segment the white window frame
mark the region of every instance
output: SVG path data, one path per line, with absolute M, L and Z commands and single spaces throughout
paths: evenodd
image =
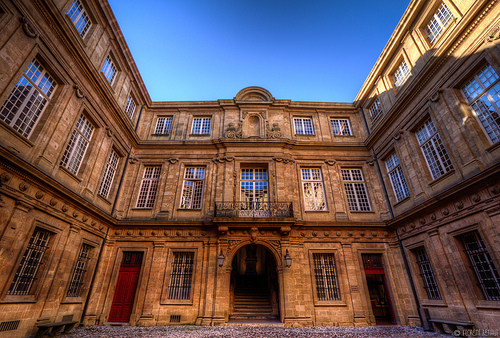
M 327 205 L 322 173 L 320 168 L 301 168 L 301 174 L 302 190 L 304 198 L 304 206 L 306 211 L 327 211 Z
M 154 133 L 156 135 L 170 135 L 173 121 L 173 117 L 158 117 Z
M 396 70 L 394 71 L 393 75 L 394 81 L 394 85 L 399 89 L 408 79 L 411 75 L 411 70 L 408 64 L 405 59 L 403 59 Z
M 77 175 L 93 135 L 95 127 L 92 124 L 83 114 L 81 114 L 66 148 L 60 164 L 73 174 Z
M 432 45 L 439 37 L 440 37 L 447 26 L 453 21 L 454 17 L 450 9 L 446 5 L 445 3 L 441 3 L 441 4 L 429 21 L 426 27 L 426 33 L 429 40 Z
M 415 133 L 423 155 L 426 161 L 429 170 L 434 180 L 453 170 L 453 165 L 439 134 L 432 120 L 433 119 L 428 119 Z
M 85 38 L 92 24 L 90 19 L 85 9 L 80 0 L 74 0 L 66 13 L 70 18 L 74 25 L 76 29 L 82 38 Z
M 204 191 L 204 183 L 206 175 L 206 167 L 201 167 L 190 166 L 185 168 L 184 173 L 183 185 L 182 190 L 182 194 L 180 202 L 180 209 L 201 209 L 203 205 Z
M 369 108 L 370 116 L 372 123 L 375 123 L 384 113 L 383 107 L 382 106 L 379 97 L 377 96 Z
M 24 137 L 28 138 L 34 129 L 40 117 L 48 105 L 51 98 L 57 86 L 55 81 L 48 72 L 37 59 L 33 59 L 5 102 L 0 109 L 0 119 L 3 121 Z M 28 88 L 27 92 L 24 91 Z
M 352 136 L 352 128 L 351 128 L 349 119 L 344 119 L 332 118 L 330 119 L 333 135 L 336 136 Z
M 154 206 L 157 191 L 161 172 L 161 166 L 144 166 L 144 171 L 138 196 L 136 204 L 136 208 L 145 209 L 152 209 Z
M 361 212 L 368 212 L 372 211 L 370 201 L 366 187 L 363 175 L 362 170 L 357 168 L 341 168 L 341 173 L 347 200 L 350 211 Z
M 108 158 L 98 191 L 98 194 L 106 199 L 108 198 L 115 175 L 118 168 L 119 156 L 117 152 L 112 149 Z
M 126 105 L 124 111 L 126 112 L 130 119 L 132 119 L 134 115 L 136 107 L 136 104 L 134 100 L 130 94 L 127 99 Z
M 294 129 L 295 135 L 315 135 L 314 130 L 314 128 L 312 118 L 306 117 L 295 117 L 297 118 L 293 118 Z
M 101 70 L 105 77 L 108 81 L 110 85 L 113 85 L 117 75 L 117 69 L 110 55 L 108 55 L 105 60 Z
M 211 126 L 212 118 L 210 117 L 195 117 L 193 119 L 191 133 L 193 135 L 210 135 L 211 131 Z
M 399 159 L 396 152 L 393 152 L 385 161 L 387 172 L 393 188 L 394 196 L 396 197 L 396 201 L 398 202 L 404 199 L 410 195 L 409 192 Z

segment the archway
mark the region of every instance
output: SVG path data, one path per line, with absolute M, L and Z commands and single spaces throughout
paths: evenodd
M 233 256 L 230 283 L 230 321 L 254 322 L 265 321 L 279 321 L 279 284 L 276 261 L 271 252 L 264 245 L 249 244 L 240 248 Z

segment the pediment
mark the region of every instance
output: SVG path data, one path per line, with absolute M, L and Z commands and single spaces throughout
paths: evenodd
M 237 101 L 258 102 L 272 102 L 274 99 L 271 93 L 262 87 L 253 86 L 251 87 L 247 87 L 238 92 L 235 98 L 233 98 Z

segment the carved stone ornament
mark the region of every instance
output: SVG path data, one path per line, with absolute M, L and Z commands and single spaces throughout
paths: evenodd
M 250 233 L 251 241 L 254 242 L 256 241 L 258 233 L 258 229 L 256 227 L 252 227 L 250 231 Z
M 85 97 L 84 93 L 82 91 L 79 86 L 75 84 L 73 87 L 75 90 L 75 96 L 76 94 L 77 98 L 80 98 L 81 99 Z
M 273 123 L 272 127 L 269 126 L 269 122 L 267 120 L 266 122 L 266 134 L 267 138 L 274 139 L 278 139 L 283 137 L 283 133 L 282 133 L 278 123 Z
M 495 41 L 499 39 L 500 39 L 500 26 L 492 30 L 489 35 L 485 38 L 485 42 L 487 43 Z
M 99 226 L 99 230 L 103 230 L 104 229 L 104 225 L 100 224 Z
M 336 234 L 339 238 L 341 236 L 341 232 L 339 231 L 337 231 Z
M 69 208 L 68 205 L 63 205 L 61 209 L 63 212 L 67 212 Z
M 438 89 L 430 98 L 431 103 L 432 102 L 436 102 L 439 101 L 440 95 L 443 91 L 442 89 Z
M 139 231 L 139 235 L 142 236 L 144 235 L 144 232 L 143 231 Z
M 52 198 L 49 202 L 50 205 L 54 207 L 55 206 L 57 205 L 58 201 L 54 198 Z
M 92 225 L 90 226 L 95 226 L 96 225 L 96 221 L 94 220 L 92 220 L 90 224 Z
M 496 184 L 494 187 L 493 185 L 490 189 L 490 192 L 495 195 L 499 194 L 500 193 L 500 189 Z
M 105 128 L 107 136 L 110 137 L 113 135 L 113 132 L 110 127 L 107 127 Z
M 422 224 L 425 224 L 426 222 L 427 221 L 423 218 L 422 218 L 418 221 Z
M 367 164 L 371 166 L 374 166 L 375 162 L 375 158 L 373 156 L 369 159 L 371 160 L 366 161 Z
M 0 180 L 3 184 L 4 183 L 8 182 L 11 178 L 12 176 L 10 174 L 3 172 L 5 173 L 0 174 Z
M 402 130 L 398 131 L 393 137 L 395 141 L 396 139 L 396 141 L 401 139 L 401 136 L 404 132 Z
M 156 236 L 157 232 L 156 231 L 152 231 L 151 234 L 152 236 Z
M 29 187 L 29 185 L 24 182 L 21 182 L 19 185 L 19 190 L 23 192 L 27 190 Z
M 294 159 L 288 158 L 274 158 L 272 159 L 278 162 L 283 162 L 285 164 L 290 163 L 294 163 L 295 161 Z
M 134 156 L 130 156 L 129 160 L 129 164 L 134 164 L 138 162 L 139 160 Z
M 84 215 L 82 217 L 82 221 L 85 222 L 88 220 L 88 217 Z
M 120 230 L 116 230 L 118 231 L 115 231 L 115 235 L 121 235 L 121 231 Z
M 178 162 L 178 158 L 169 158 L 168 161 L 172 164 L 174 164 Z
M 228 127 L 225 134 L 225 138 L 242 138 L 242 121 L 238 122 L 238 127 L 236 128 L 234 123 L 233 122 L 229 123 Z
M 73 212 L 73 216 L 74 218 L 78 217 L 79 213 L 77 210 L 74 210 Z
M 332 166 L 336 163 L 336 160 L 326 160 L 324 161 L 327 165 Z
M 375 232 L 373 232 L 371 233 L 372 237 L 377 237 L 377 233 Z
M 477 194 L 475 194 L 472 196 L 472 200 L 477 203 L 481 201 L 481 197 Z
M 414 222 L 411 222 L 410 225 L 411 228 L 415 228 L 416 226 Z
M 132 235 L 132 231 L 128 230 L 126 234 L 129 236 Z
M 456 205 L 457 209 L 461 210 L 462 208 L 463 210 L 464 206 L 463 202 L 460 201 L 456 203 Z
M 234 157 L 224 157 L 220 158 L 216 158 L 212 160 L 213 162 L 217 163 L 232 162 L 234 159 Z
M 433 212 L 433 215 L 432 213 L 430 217 L 431 219 L 432 220 L 436 220 L 436 216 Z
M 39 199 L 43 198 L 45 194 L 44 192 L 39 190 L 39 191 L 36 192 L 35 196 L 38 200 Z
M 449 212 L 448 208 L 444 208 L 442 211 L 442 212 L 445 216 L 449 214 Z
M 33 38 L 37 38 L 38 36 L 37 32 L 36 31 L 29 21 L 24 17 L 20 18 L 20 20 L 22 24 L 22 28 L 25 34 L 30 37 Z

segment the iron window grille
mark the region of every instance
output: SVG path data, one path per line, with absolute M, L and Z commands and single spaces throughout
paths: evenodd
M 101 71 L 104 75 L 108 81 L 111 86 L 113 84 L 116 77 L 117 71 L 117 69 L 114 63 L 109 55 L 106 58 L 102 68 Z
M 352 134 L 350 124 L 348 119 L 331 119 L 331 124 L 334 136 L 351 136 Z
M 361 169 L 342 169 L 341 171 L 349 207 L 350 211 L 371 211 L 371 208 L 368 197 Z
M 419 267 L 420 273 L 424 286 L 428 299 L 433 300 L 442 300 L 437 283 L 436 282 L 432 267 L 428 256 L 424 247 L 419 247 L 414 250 L 416 261 Z
M 145 167 L 138 198 L 136 206 L 138 208 L 153 208 L 161 171 L 161 167 Z
M 66 168 L 72 173 L 76 175 L 77 174 L 89 144 L 94 131 L 94 127 L 86 117 L 82 114 L 79 119 L 70 139 L 67 147 L 64 153 L 60 164 Z
M 326 203 L 324 191 L 323 181 L 321 171 L 319 168 L 309 168 L 305 169 L 301 169 L 301 174 L 303 191 L 305 203 L 305 209 L 312 211 L 322 211 L 326 210 Z
M 497 270 L 491 257 L 478 231 L 474 230 L 460 236 L 464 246 L 465 252 L 468 257 L 471 264 L 471 267 L 475 274 L 479 283 L 478 283 L 483 293 L 486 300 L 492 301 L 496 301 L 500 300 L 500 279 Z
M 385 162 L 386 166 L 390 179 L 397 202 L 398 202 L 409 196 L 409 192 L 397 154 L 395 151 L 392 155 L 387 158 Z
M 268 192 L 268 181 L 267 170 L 264 168 L 242 168 L 241 171 L 240 194 L 242 210 L 240 210 L 240 217 L 247 217 L 246 215 L 252 215 L 254 218 L 257 213 L 262 213 L 262 217 L 269 217 Z
M 204 135 L 208 135 L 210 134 L 211 126 L 211 118 L 209 117 L 207 118 L 194 118 L 193 121 L 191 134 Z
M 437 39 L 442 33 L 447 25 L 455 18 L 447 6 L 443 2 L 433 15 L 426 28 L 427 35 L 431 43 L 434 43 Z
M 48 245 L 51 234 L 49 231 L 37 227 L 31 237 L 12 282 L 7 293 L 9 295 L 28 295 L 35 280 L 40 266 L 45 253 L 48 248 Z
M 84 8 L 80 0 L 74 0 L 72 4 L 66 13 L 70 18 L 81 37 L 84 38 L 89 30 L 91 26 L 91 22 L 89 17 Z
M 38 60 L 34 59 L 30 64 L 0 109 L 0 118 L 17 132 L 25 137 L 29 137 L 40 116 L 46 107 L 56 87 L 56 82 L 44 68 Z
M 382 106 L 380 101 L 378 97 L 377 97 L 370 107 L 369 109 L 371 121 L 374 122 L 381 116 L 382 116 L 383 112 Z
M 298 135 L 314 135 L 314 131 L 313 127 L 312 120 L 311 118 L 294 118 L 294 122 L 295 134 Z
M 125 107 L 125 111 L 129 117 L 131 119 L 132 119 L 136 108 L 136 105 L 132 97 L 130 95 L 127 99 L 126 105 Z
M 105 198 L 108 198 L 110 190 L 118 165 L 119 157 L 117 153 L 112 149 L 108 158 L 101 182 L 99 187 L 98 194 Z
M 333 253 L 313 253 L 314 272 L 315 276 L 317 298 L 321 301 L 336 301 L 341 300 L 340 290 L 339 289 L 336 267 Z
M 189 300 L 191 295 L 191 289 L 193 272 L 194 264 L 194 252 L 173 252 L 174 258 L 172 265 L 172 271 L 170 277 L 168 299 Z
M 405 60 L 402 60 L 402 61 L 394 73 L 394 83 L 397 88 L 401 87 L 404 84 L 411 74 L 410 69 L 408 65 Z
M 469 81 L 462 87 L 462 91 L 468 101 L 471 108 L 480 122 L 485 131 L 493 144 L 500 140 L 500 88 L 499 77 L 490 64 L 485 66 Z
M 453 166 L 442 141 L 432 120 L 433 119 L 429 119 L 416 131 L 416 135 L 430 171 L 434 180 L 436 179 L 453 169 Z
M 77 297 L 81 296 L 83 282 L 82 282 L 85 274 L 90 252 L 93 247 L 87 244 L 83 244 L 80 250 L 77 260 L 76 264 L 67 293 L 67 297 Z
M 205 168 L 201 167 L 189 167 L 185 169 L 185 173 L 182 192 L 180 208 L 185 209 L 201 209 L 202 205 L 205 174 Z
M 155 130 L 155 134 L 168 135 L 169 135 L 171 131 L 172 121 L 172 117 L 158 117 L 157 122 Z

